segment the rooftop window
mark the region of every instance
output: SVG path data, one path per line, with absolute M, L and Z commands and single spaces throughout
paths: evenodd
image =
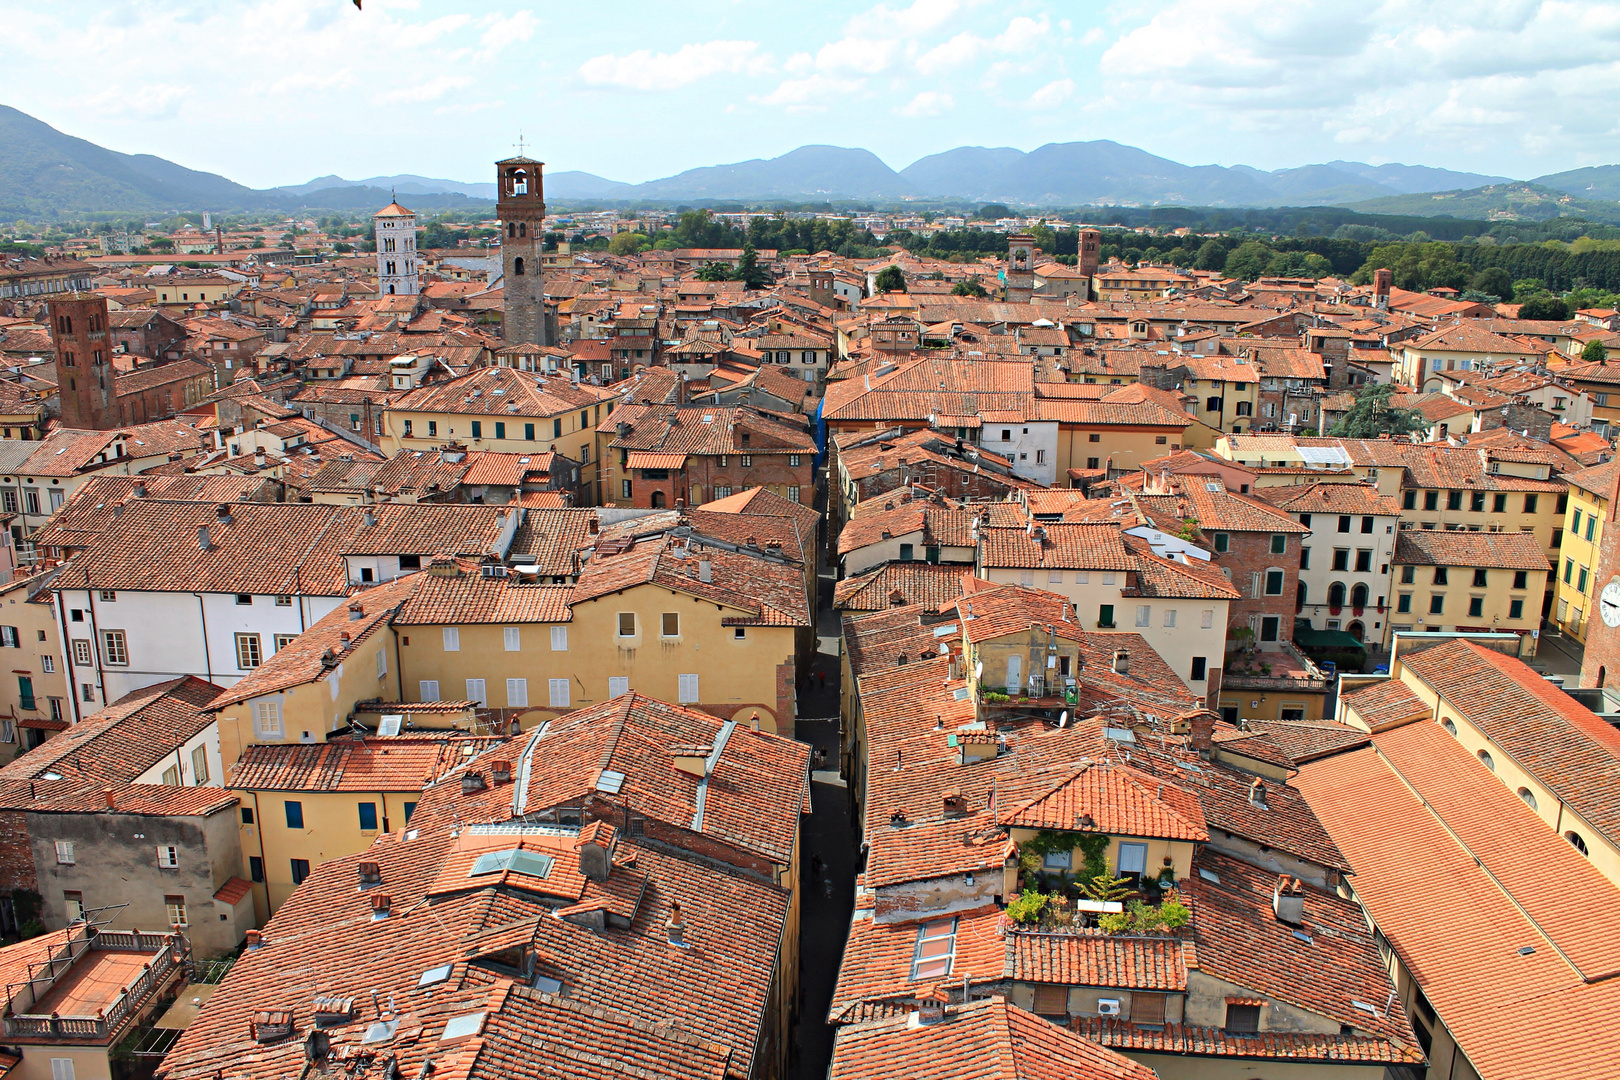
M 954 956 L 954 941 L 957 928 L 957 919 L 949 918 L 924 924 L 919 930 L 915 949 L 911 976 L 913 980 L 942 978 L 951 974 Z
M 527 876 L 544 879 L 548 877 L 553 863 L 552 858 L 546 855 L 521 849 L 509 849 L 504 851 L 488 852 L 479 856 L 469 872 L 469 877 L 510 870 Z

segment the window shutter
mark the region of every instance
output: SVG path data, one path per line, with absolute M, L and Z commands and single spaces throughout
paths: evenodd
M 467 700 L 475 702 L 482 707 L 488 707 L 484 678 L 466 680 L 466 694 Z
M 52 1080 L 75 1080 L 74 1060 L 70 1058 L 51 1058 L 51 1072 Z
M 521 651 L 521 631 L 519 627 L 505 627 L 503 630 L 504 650 L 511 652 Z
M 678 696 L 680 704 L 694 704 L 700 702 L 699 689 L 699 674 L 679 674 L 678 679 Z
M 552 626 L 551 631 L 551 651 L 568 651 L 568 628 L 564 626 Z
M 1067 1014 L 1067 1004 L 1068 988 L 1063 986 L 1039 985 L 1035 988 L 1034 1013 L 1043 1016 L 1063 1016 Z
M 386 648 L 379 648 L 376 654 L 376 659 L 377 677 L 380 679 L 386 676 L 387 672 L 387 657 Z
M 1130 1020 L 1136 1024 L 1163 1024 L 1165 1020 L 1165 1005 L 1166 995 L 1153 993 L 1133 992 L 1131 996 L 1131 1011 Z
M 528 707 L 527 682 L 526 678 L 508 678 L 506 682 L 507 699 L 509 708 L 524 708 Z
M 439 684 L 437 680 L 419 680 L 419 696 L 421 701 L 426 702 L 440 701 L 440 695 Z
M 618 676 L 620 677 L 610 677 L 608 681 L 608 693 L 610 698 L 620 696 L 629 692 L 630 689 L 628 677 Z
M 571 703 L 570 688 L 570 680 L 566 678 L 553 678 L 548 681 L 549 705 L 555 708 L 569 708 Z
M 444 627 L 442 632 L 443 638 L 443 650 L 447 652 L 460 650 L 459 634 L 459 628 L 455 627 Z

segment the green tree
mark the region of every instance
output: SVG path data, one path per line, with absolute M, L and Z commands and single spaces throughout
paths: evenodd
M 1012 210 L 1004 204 L 994 203 L 981 206 L 975 217 L 981 220 L 988 220 L 992 221 L 1013 216 Z
M 752 243 L 745 242 L 742 254 L 733 278 L 743 283 L 746 290 L 758 290 L 767 288 L 774 283 L 774 278 L 768 269 L 759 265 L 757 254 Z
M 1426 426 L 1422 415 L 1414 410 L 1392 407 L 1390 401 L 1396 389 L 1391 384 L 1367 384 L 1356 389 L 1356 402 L 1328 434 L 1341 438 L 1374 439 L 1384 434 L 1407 435 Z
M 977 277 L 955 283 L 952 289 L 952 295 L 979 298 L 984 298 L 989 295 Z
M 1212 239 L 1202 244 L 1198 249 L 1193 265 L 1196 269 L 1205 270 L 1220 270 L 1224 268 L 1227 256 L 1226 248 L 1216 240 Z
M 1126 878 L 1112 878 L 1106 871 L 1079 885 L 1080 891 L 1085 898 L 1099 902 L 1118 901 L 1130 895 L 1134 890 Z
M 708 282 L 716 282 L 732 280 L 731 268 L 722 262 L 711 262 L 699 269 L 696 276 L 698 280 Z
M 1564 300 L 1548 293 L 1544 293 L 1530 296 L 1522 302 L 1518 315 L 1519 319 L 1532 320 L 1562 321 L 1569 317 L 1569 310 Z
M 891 264 L 877 274 L 875 280 L 875 287 L 878 293 L 891 292 L 907 292 L 907 287 L 903 273 L 899 267 Z
M 1275 254 L 1269 247 L 1256 241 L 1246 241 L 1227 255 L 1224 265 L 1224 272 L 1229 276 L 1248 282 L 1262 276 Z
M 643 234 L 628 231 L 615 234 L 608 243 L 608 252 L 614 255 L 627 256 L 639 253 L 647 243 L 647 237 Z
M 1606 362 L 1607 352 L 1601 340 L 1593 339 L 1584 346 L 1580 354 L 1580 359 L 1587 362 Z
M 1511 277 L 1506 270 L 1495 266 L 1486 268 L 1475 274 L 1470 284 L 1471 289 L 1479 293 L 1495 296 L 1501 299 L 1511 298 L 1513 294 L 1513 285 Z

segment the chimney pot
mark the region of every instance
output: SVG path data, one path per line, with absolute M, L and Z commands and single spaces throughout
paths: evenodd
M 1113 656 L 1112 669 L 1116 674 L 1125 675 L 1129 675 L 1129 655 L 1128 651 L 1122 649 L 1116 650 Z
M 681 911 L 679 903 L 671 902 L 669 919 L 666 925 L 666 929 L 669 945 L 677 947 L 686 947 L 684 940 L 684 924 L 681 919 Z
M 212 549 L 213 545 L 211 541 L 208 527 L 206 525 L 198 526 L 198 541 L 200 550 L 204 551 L 208 551 Z
M 228 504 L 219 504 L 216 508 L 216 516 L 218 521 L 223 524 L 231 523 L 232 518 L 231 509 Z
M 116 808 L 116 797 L 114 789 L 109 787 L 104 790 L 104 795 L 106 806 L 110 809 Z
M 1263 781 L 1257 777 L 1250 786 L 1249 799 L 1252 805 L 1263 808 L 1268 806 L 1266 790 Z
M 391 905 L 391 896 L 388 894 L 377 894 L 372 897 L 372 909 L 375 916 L 385 916 L 390 913 Z
M 360 621 L 364 616 L 364 610 L 363 605 L 359 602 L 355 602 L 348 605 L 349 621 Z

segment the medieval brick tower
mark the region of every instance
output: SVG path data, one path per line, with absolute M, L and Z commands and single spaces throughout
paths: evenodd
M 379 295 L 417 295 L 419 291 L 416 247 L 416 215 L 395 200 L 374 215 L 374 230 L 377 248 L 378 286 Z
M 543 163 L 520 155 L 497 163 L 498 175 L 497 213 L 504 230 L 502 239 L 504 318 L 504 337 L 509 344 L 548 345 L 542 266 L 543 223 L 545 215 L 542 180 Z
M 54 348 L 62 422 L 68 428 L 104 430 L 118 426 L 120 422 L 108 330 L 108 306 L 104 297 L 74 293 L 69 298 L 48 300 L 48 311 Z
M 1006 301 L 1016 303 L 1027 303 L 1032 299 L 1034 288 L 1033 261 L 1034 236 L 1022 234 L 1015 234 L 1008 237 L 1009 250 L 1005 274 Z
M 1077 270 L 1087 278 L 1088 299 L 1094 299 L 1097 295 L 1095 280 L 1099 267 L 1100 259 L 1100 231 L 1095 229 L 1081 229 L 1078 233 L 1078 251 Z

